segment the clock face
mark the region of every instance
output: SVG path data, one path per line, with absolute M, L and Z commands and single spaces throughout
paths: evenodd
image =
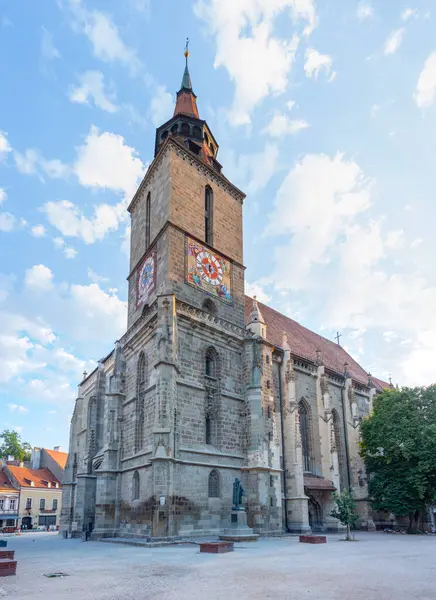
M 139 268 L 137 274 L 137 306 L 147 301 L 147 300 L 155 286 L 155 254 L 154 251 L 148 258 L 147 256 Z
M 223 276 L 223 270 L 218 259 L 214 255 L 207 251 L 203 251 L 198 253 L 197 258 L 197 267 L 201 276 L 203 280 L 210 284 L 214 286 L 218 286 L 222 282 Z
M 189 284 L 200 289 L 204 292 L 225 302 L 231 302 L 231 263 L 216 253 L 212 251 L 195 240 L 187 237 L 186 280 Z

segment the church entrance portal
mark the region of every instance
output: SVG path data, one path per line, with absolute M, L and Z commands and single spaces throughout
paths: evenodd
M 322 510 L 320 504 L 312 497 L 310 496 L 308 506 L 309 520 L 309 524 L 313 532 L 320 532 L 324 531 L 324 528 Z

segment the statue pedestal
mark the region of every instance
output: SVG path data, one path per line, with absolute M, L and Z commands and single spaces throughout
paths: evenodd
M 230 522 L 230 527 L 223 530 L 223 533 L 219 536 L 221 540 L 237 542 L 250 541 L 258 541 L 259 535 L 254 533 L 252 528 L 247 527 L 247 516 L 245 510 L 232 510 Z

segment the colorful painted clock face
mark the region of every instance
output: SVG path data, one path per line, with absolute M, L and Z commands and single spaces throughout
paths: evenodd
M 154 252 L 145 259 L 139 268 L 137 274 L 137 306 L 146 302 L 155 287 L 155 281 L 156 277 L 155 270 L 155 254 Z
M 196 241 L 188 237 L 187 242 L 186 281 L 190 284 L 201 289 L 201 290 L 226 302 L 232 302 L 231 291 L 231 263 L 217 254 Z

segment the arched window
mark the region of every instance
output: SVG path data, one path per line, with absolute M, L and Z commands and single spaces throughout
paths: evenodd
M 196 126 L 194 126 L 192 132 L 193 137 L 200 139 L 202 138 L 202 131 L 200 127 Z
M 310 424 L 310 409 L 304 400 L 299 401 L 299 410 L 300 430 L 302 447 L 303 463 L 304 471 L 309 472 L 312 470 L 312 449 Z
M 181 128 L 181 133 L 184 135 L 189 136 L 190 134 L 190 128 L 188 123 L 182 123 Z
M 149 247 L 150 243 L 150 229 L 151 231 L 150 224 L 151 200 L 151 196 L 150 192 L 147 194 L 146 203 L 145 227 L 145 245 L 146 249 Z
M 205 358 L 205 375 L 209 377 L 216 378 L 217 376 L 217 355 L 216 351 L 212 346 L 206 351 Z
M 213 243 L 213 194 L 212 189 L 208 186 L 206 186 L 205 191 L 205 243 L 212 245 Z
M 211 445 L 212 443 L 212 420 L 211 418 L 208 414 L 205 419 L 205 441 L 207 445 Z
M 161 135 L 161 141 L 164 141 L 168 136 L 168 132 L 166 129 Z
M 137 501 L 140 497 L 140 479 L 138 471 L 135 471 L 133 476 L 132 489 L 132 499 Z
M 216 314 L 218 312 L 214 303 L 211 299 L 207 298 L 202 304 L 202 309 L 206 312 L 208 312 L 212 314 Z
M 220 498 L 220 477 L 218 472 L 215 469 L 210 472 L 208 482 L 208 494 L 209 498 Z
M 178 132 L 178 124 L 176 124 L 171 127 L 171 133 L 172 135 L 176 135 Z
M 141 351 L 137 365 L 137 390 L 135 412 L 135 451 L 138 452 L 143 446 L 144 431 L 145 391 L 147 386 L 148 368 L 147 361 L 144 353 Z
M 339 415 L 337 411 L 333 408 L 332 413 L 333 425 L 339 466 L 340 484 L 341 491 L 347 487 L 346 460 L 344 449 L 343 440 L 341 433 L 341 423 Z

